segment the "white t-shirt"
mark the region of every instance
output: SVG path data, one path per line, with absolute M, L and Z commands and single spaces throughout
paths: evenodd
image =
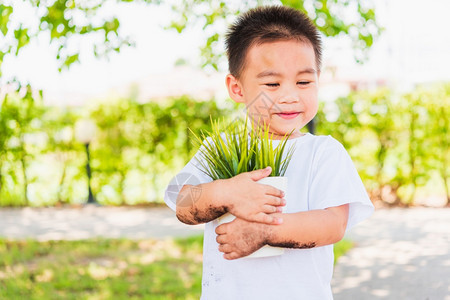
M 215 231 L 218 222 L 214 220 L 205 224 L 203 259 L 202 299 L 212 300 L 219 299 L 309 299 L 333 299 L 330 284 L 333 271 L 333 245 L 318 247 L 310 249 L 286 249 L 283 255 L 260 258 L 244 258 L 228 261 L 223 258 L 223 253 L 219 252 Z M 350 203 L 347 230 L 371 215 L 374 209 L 358 174 L 348 154 L 341 144 L 330 136 L 316 136 L 307 134 L 301 137 L 288 140 L 286 149 L 295 142 L 295 151 L 285 174 L 288 178 L 288 186 L 286 197 L 287 204 L 283 211 L 289 213 L 327 208 Z M 165 201 L 170 208 L 176 209 L 176 197 L 183 184 L 196 184 L 209 182 L 212 180 L 198 169 L 199 164 L 194 157 L 178 174 L 175 181 L 166 188 Z M 278 145 L 279 141 L 273 140 L 274 146 Z

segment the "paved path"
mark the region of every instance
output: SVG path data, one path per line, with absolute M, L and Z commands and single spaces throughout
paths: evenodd
M 174 212 L 165 207 L 155 208 L 109 207 L 90 205 L 78 208 L 35 208 L 13 209 L 0 209 L 0 237 L 5 237 L 13 239 L 33 238 L 39 240 L 73 240 L 97 237 L 114 238 L 126 237 L 132 239 L 161 238 L 199 234 L 203 233 L 203 225 L 189 226 L 178 221 Z
M 354 299 L 359 300 L 369 299 L 416 300 L 450 300 L 450 209 L 418 208 L 400 209 L 378 210 L 371 218 L 355 227 L 348 235 L 349 239 L 354 241 L 358 244 L 343 257 L 341 257 L 335 269 L 334 278 L 332 283 L 335 300 Z
M 346 236 L 358 245 L 340 259 L 336 267 L 332 286 L 336 300 L 365 300 L 378 299 L 407 300 L 450 300 L 450 209 L 418 208 L 402 209 L 378 210 L 370 219 L 360 224 Z M 50 208 L 0 209 L 0 236 L 14 239 L 35 238 L 39 240 L 60 239 L 84 239 L 98 236 L 114 238 L 125 237 L 134 239 L 155 238 L 201 234 L 203 226 L 189 226 L 179 223 L 173 212 L 166 208 L 138 208 L 86 206 L 72 209 Z

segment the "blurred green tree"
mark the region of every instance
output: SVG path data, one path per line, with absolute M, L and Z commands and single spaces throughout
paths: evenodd
M 441 184 L 434 182 L 431 187 L 426 188 L 438 176 L 441 180 L 448 202 L 449 196 L 449 182 L 448 163 L 450 159 L 449 111 L 450 103 L 450 89 L 448 84 L 439 84 L 429 87 L 419 87 L 406 94 L 398 94 L 386 89 L 352 92 L 347 97 L 339 98 L 335 101 L 322 103 L 317 118 L 317 133 L 331 135 L 340 141 L 350 153 L 361 176 L 373 200 L 380 200 L 395 205 L 405 204 L 409 205 L 414 202 L 418 188 L 425 188 L 425 194 L 436 193 L 436 188 L 441 189 Z
M 98 130 L 92 150 L 93 183 L 95 192 L 98 196 L 100 203 L 104 200 L 117 204 L 153 201 L 160 199 L 167 180 L 173 169 L 182 167 L 192 156 L 196 150 L 192 143 L 189 128 L 196 132 L 209 129 L 209 119 L 211 115 L 219 117 L 230 115 L 230 109 L 222 109 L 218 107 L 216 101 L 198 101 L 187 96 L 182 96 L 177 98 L 168 99 L 161 103 L 152 101 L 144 104 L 138 103 L 132 99 L 120 99 L 99 105 L 91 111 L 91 118 L 97 123 Z
M 93 146 L 92 156 L 93 178 L 98 191 L 102 187 L 107 185 L 115 188 L 117 195 L 117 204 L 122 204 L 124 200 L 125 182 L 127 174 L 134 164 L 135 159 L 139 155 L 132 155 L 131 151 L 138 137 L 139 127 L 134 126 L 129 120 L 135 117 L 133 107 L 138 105 L 136 102 L 125 99 L 119 99 L 116 101 L 112 101 L 98 105 L 91 113 L 91 117 L 95 122 L 99 130 L 96 135 L 96 142 Z
M 9 125 L 9 118 L 10 118 L 8 110 L 5 110 L 2 103 L 0 106 L 0 196 L 3 190 L 5 177 L 4 174 L 4 167 L 9 149 L 8 143 L 12 134 L 12 130 Z
M 42 117 L 43 123 L 43 130 L 48 134 L 48 141 L 45 150 L 45 155 L 50 155 L 58 165 L 60 169 L 59 176 L 55 177 L 57 189 L 53 194 L 55 199 L 58 204 L 63 204 L 68 203 L 77 196 L 75 190 L 77 186 L 75 183 L 84 179 L 85 175 L 84 162 L 83 158 L 84 150 L 78 141 L 76 141 L 74 131 L 74 125 L 79 118 L 79 112 L 76 110 L 57 107 L 52 107 L 46 109 Z
M 405 198 L 405 202 L 408 204 L 412 204 L 418 185 L 424 185 L 429 177 L 429 173 L 425 164 L 426 156 L 430 154 L 426 146 L 427 140 L 426 124 L 428 119 L 427 104 L 429 91 L 428 93 L 424 93 L 419 90 L 413 92 L 405 95 L 402 104 L 402 111 L 406 119 L 402 122 L 407 138 L 407 170 L 403 176 L 405 180 L 404 184 Z
M 364 56 L 366 49 L 372 46 L 374 40 L 379 36 L 381 29 L 377 22 L 373 4 L 362 0 L 282 0 L 252 1 L 248 0 L 232 3 L 224 1 L 202 0 L 165 1 L 159 0 L 102 0 L 90 1 L 68 0 L 43 1 L 33 0 L 25 0 L 20 3 L 9 1 L 3 1 L 0 5 L 0 38 L 2 42 L 0 49 L 0 76 L 1 74 L 1 65 L 7 55 L 17 55 L 33 40 L 42 34 L 48 36 L 50 43 L 57 49 L 56 58 L 59 63 L 59 70 L 66 68 L 79 60 L 81 50 L 76 46 L 81 36 L 90 42 L 88 50 L 98 57 L 107 56 L 112 52 L 118 52 L 125 46 L 133 45 L 132 39 L 120 32 L 120 23 L 118 17 L 112 16 L 99 18 L 97 14 L 104 7 L 116 3 L 146 3 L 152 5 L 170 5 L 174 14 L 173 20 L 168 22 L 167 28 L 176 29 L 179 33 L 200 23 L 206 35 L 205 44 L 200 48 L 203 66 L 211 66 L 216 69 L 224 54 L 218 51 L 217 44 L 226 27 L 223 23 L 230 23 L 235 15 L 252 7 L 265 4 L 281 4 L 301 10 L 307 13 L 325 36 L 347 35 L 353 42 L 357 60 L 361 60 Z M 21 12 L 19 6 L 27 6 L 32 12 L 32 19 L 22 20 L 19 16 Z
M 153 169 L 151 181 L 154 190 L 159 192 L 162 196 L 161 186 L 165 186 L 169 182 L 174 170 L 182 168 L 194 154 L 197 150 L 194 146 L 189 128 L 197 133 L 203 130 L 210 130 L 210 117 L 219 118 L 228 117 L 238 108 L 235 106 L 223 108 L 218 107 L 217 102 L 213 99 L 206 101 L 198 101 L 188 96 L 182 96 L 163 103 L 152 102 L 143 106 L 151 112 L 152 120 L 145 125 L 151 127 L 151 130 L 142 131 L 141 146 L 148 153 L 152 156 L 154 160 L 151 168 Z
M 450 159 L 450 82 L 437 87 L 434 91 L 437 91 L 436 97 L 432 97 L 429 108 L 430 120 L 427 131 L 431 133 L 430 144 L 430 149 L 435 149 L 433 151 L 434 155 L 427 156 L 432 160 L 428 163 L 433 167 L 438 170 L 446 192 L 447 198 L 446 206 L 450 205 Z
M 22 204 L 28 205 L 28 187 L 31 181 L 27 170 L 29 163 L 38 152 L 42 138 L 46 139 L 46 135 L 41 131 L 42 123 L 39 119 L 43 112 L 43 108 L 41 104 L 42 94 L 36 95 L 33 93 L 30 85 L 22 86 L 16 82 L 14 92 L 6 94 L 4 99 L 0 104 L 0 137 L 1 148 L 0 157 L 0 187 L 4 187 L 5 179 L 9 180 L 8 194 L 15 190 L 16 185 L 22 185 L 22 191 L 16 193 L 19 195 L 8 195 L 10 200 L 18 196 L 23 199 Z M 8 88 L 14 87 L 11 84 Z M 0 190 L 0 193 L 4 191 Z
M 321 102 L 319 111 L 315 118 L 317 125 L 317 133 L 325 135 L 331 135 L 341 142 L 346 149 L 350 152 L 352 147 L 358 144 L 356 140 L 360 137 L 357 133 L 361 131 L 361 125 L 358 118 L 357 103 L 356 105 L 357 94 L 352 93 L 345 97 L 340 97 L 333 102 Z
M 366 92 L 362 92 L 358 93 L 358 103 L 360 107 L 356 112 L 360 125 L 373 135 L 375 142 L 373 147 L 369 147 L 365 150 L 371 152 L 372 160 L 366 156 L 367 161 L 373 161 L 372 165 L 373 173 L 371 177 L 372 187 L 372 198 L 379 200 L 383 200 L 383 191 L 391 180 L 386 174 L 385 168 L 387 155 L 390 149 L 392 149 L 395 143 L 396 134 L 398 133 L 394 125 L 395 117 L 393 105 L 394 99 L 392 92 L 387 89 L 380 89 L 372 93 Z
M 415 122 L 414 128 L 416 139 L 415 146 L 411 148 L 417 152 L 420 150 L 421 159 L 410 160 L 416 165 L 420 165 L 423 172 L 419 173 L 418 180 L 421 185 L 425 184 L 430 177 L 423 174 L 425 170 L 436 170 L 443 184 L 446 194 L 446 205 L 450 205 L 450 189 L 449 191 L 450 177 L 449 167 L 450 159 L 450 84 L 437 84 L 427 89 L 421 88 L 408 97 L 414 98 L 417 106 L 422 107 L 417 112 L 416 118 L 421 119 L 421 122 Z

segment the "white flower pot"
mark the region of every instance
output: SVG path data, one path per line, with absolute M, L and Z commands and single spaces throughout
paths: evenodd
M 274 247 L 266 245 L 261 248 L 250 255 L 246 256 L 246 258 L 253 258 L 275 256 L 280 255 L 284 253 L 284 248 L 278 247 Z M 276 177 L 266 177 L 256 182 L 263 184 L 269 185 L 274 187 L 285 192 L 285 197 L 286 199 L 288 177 L 283 177 L 280 176 Z M 233 221 L 236 217 L 230 213 L 227 213 L 218 218 L 219 225 Z

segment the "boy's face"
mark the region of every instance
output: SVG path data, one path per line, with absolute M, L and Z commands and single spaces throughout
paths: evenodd
M 310 44 L 292 40 L 287 41 L 278 41 L 252 46 L 247 54 L 243 71 L 239 79 L 229 74 L 226 79 L 227 87 L 231 98 L 236 102 L 245 103 L 248 114 L 254 121 L 269 125 L 269 132 L 273 134 L 273 139 L 280 139 L 286 134 L 295 129 L 291 139 L 302 135 L 298 130 L 305 126 L 316 115 L 318 107 L 318 82 L 319 72 L 317 68 L 314 50 Z

